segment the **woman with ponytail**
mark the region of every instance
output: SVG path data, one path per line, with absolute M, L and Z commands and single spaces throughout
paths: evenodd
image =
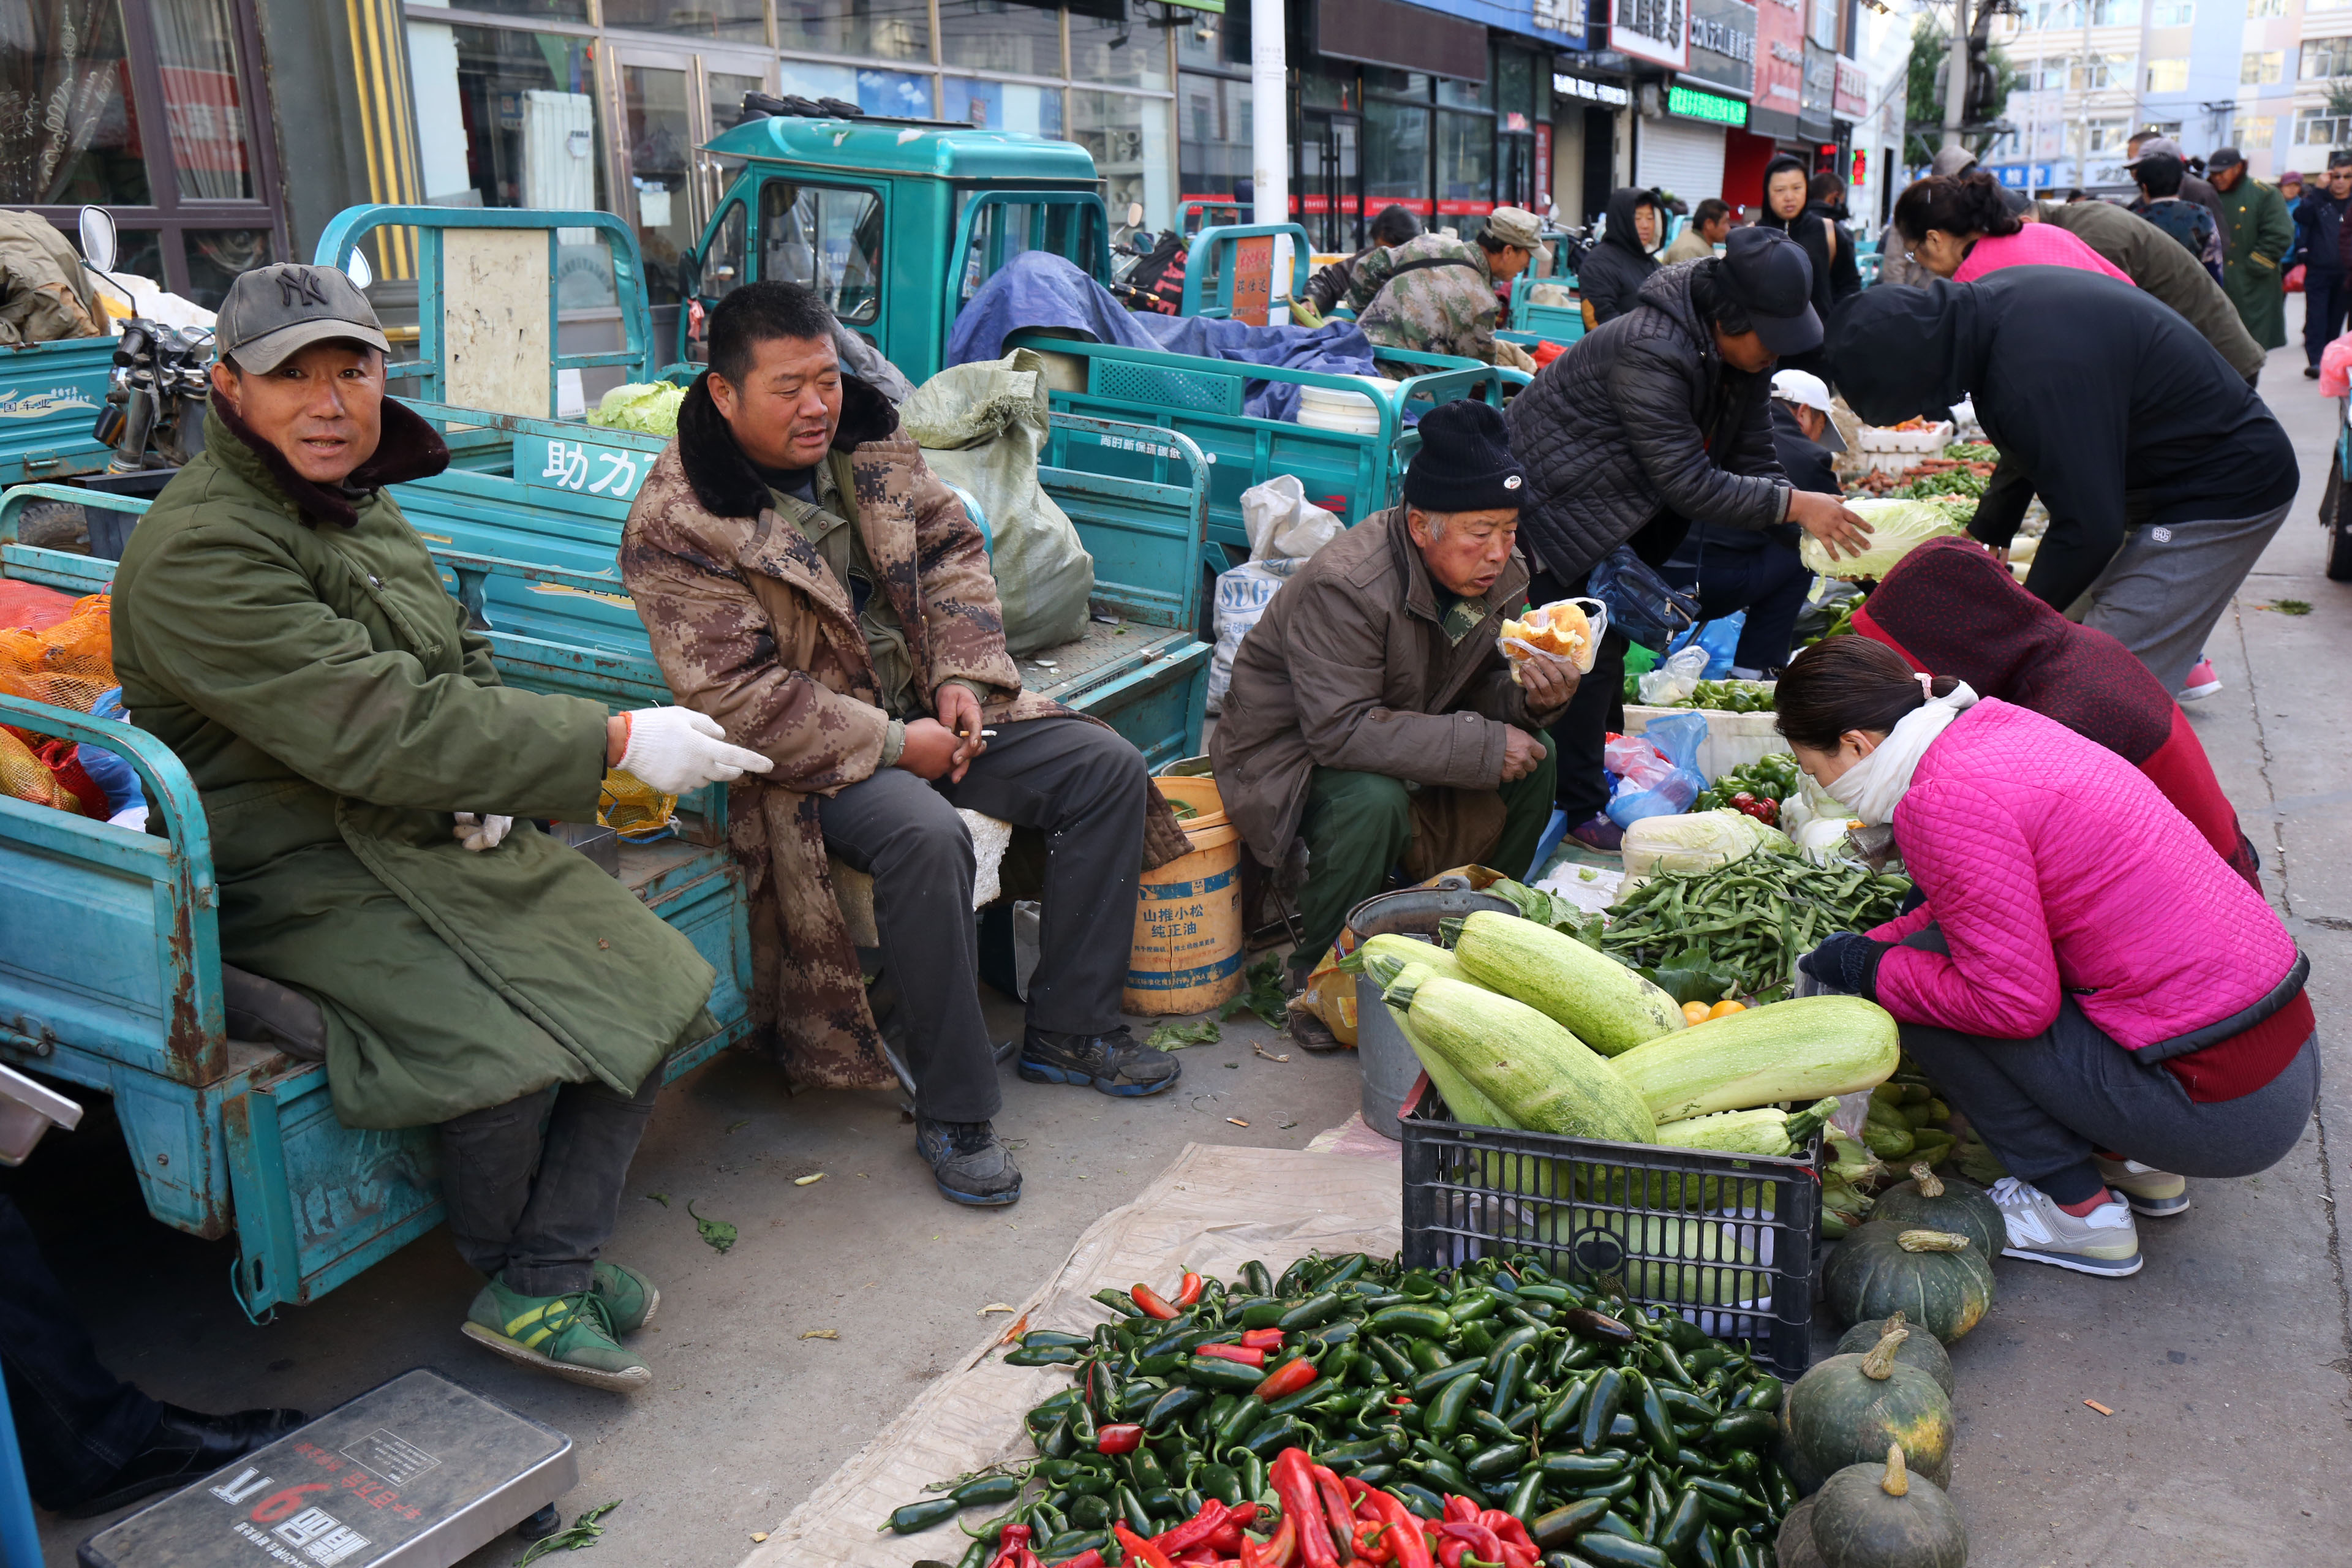
M 1911 184 L 1896 199 L 1892 223 L 1915 261 L 1937 276 L 1965 283 L 2001 268 L 2023 265 L 2050 265 L 2097 272 L 2130 285 L 2131 278 L 2072 234 L 2051 224 L 2027 222 L 2011 211 L 1992 176 L 1979 168 L 1957 176 L 1931 175 Z
M 2271 908 L 2135 766 L 2063 723 L 1913 668 L 1884 643 L 1848 636 L 1810 648 L 1784 672 L 1776 693 L 1777 723 L 1803 769 L 1863 822 L 1888 826 L 1919 895 L 1916 908 L 1865 934 L 1839 933 L 1799 962 L 1817 987 L 1868 996 L 1897 1019 L 1904 1047 L 2011 1173 L 1992 1189 L 2008 1226 L 2006 1254 L 2091 1274 L 2126 1276 L 2141 1267 L 2133 1213 L 2165 1216 L 2188 1208 L 2185 1177 L 2241 1177 L 2270 1167 L 2296 1142 L 2315 1102 L 2319 1071 L 2305 960 Z

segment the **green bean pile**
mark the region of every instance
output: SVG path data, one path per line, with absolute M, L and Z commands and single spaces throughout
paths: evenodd
M 1912 885 L 1905 879 L 1849 864 L 1817 867 L 1798 858 L 1758 855 L 1701 873 L 1663 873 L 1607 910 L 1610 923 L 1600 939 L 1601 950 L 1635 968 L 1660 966 L 1674 959 L 1698 959 L 1736 977 L 1733 994 L 1769 1001 L 1791 984 L 1797 959 L 1832 932 L 1866 930 L 1892 918 Z

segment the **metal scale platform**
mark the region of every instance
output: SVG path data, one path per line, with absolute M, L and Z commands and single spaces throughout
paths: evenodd
M 552 1532 L 552 1501 L 576 1485 L 577 1464 L 571 1438 L 426 1367 L 399 1375 L 216 1473 L 96 1533 L 79 1549 L 85 1568 L 447 1568 L 528 1520 L 534 1536 Z

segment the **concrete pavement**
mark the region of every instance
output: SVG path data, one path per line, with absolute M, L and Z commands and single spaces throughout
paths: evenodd
M 289 1403 L 320 1410 L 414 1364 L 431 1363 L 575 1436 L 583 1478 L 563 1511 L 620 1497 L 595 1560 L 610 1568 L 724 1568 L 981 1334 L 982 1306 L 1021 1299 L 1093 1217 L 1129 1197 L 1188 1140 L 1297 1147 L 1353 1110 L 1359 1088 L 1351 1058 L 1310 1058 L 1251 1023 L 1182 1054 L 1186 1079 L 1174 1095 L 1137 1102 L 1008 1081 L 1003 1130 L 1020 1140 L 1028 1194 L 1011 1211 L 964 1211 L 936 1197 L 889 1097 L 784 1093 L 757 1062 L 722 1058 L 665 1095 L 635 1169 L 614 1252 L 660 1279 L 665 1301 L 646 1344 L 657 1384 L 627 1402 L 512 1370 L 457 1334 L 474 1281 L 437 1231 L 315 1305 L 248 1325 L 225 1289 L 233 1249 L 171 1232 L 145 1218 L 118 1138 L 102 1115 L 10 1177 L 112 1366 L 163 1398 L 203 1408 Z M 1961 1418 L 1953 1491 L 1969 1522 L 1977 1568 L 2340 1563 L 2352 1518 L 2352 1332 L 2335 1209 L 2352 1186 L 2352 1089 L 2333 1049 L 2319 1117 L 2290 1158 L 2254 1179 L 2194 1184 L 2188 1215 L 2141 1226 L 2147 1268 L 2119 1282 L 2003 1260 L 1992 1316 L 1954 1352 Z M 2343 1038 L 2352 1015 L 2352 720 L 2336 669 L 2352 657 L 2352 585 L 2326 583 L 2314 516 L 2336 418 L 2287 350 L 2275 354 L 2263 384 L 2303 457 L 2305 483 L 2292 517 L 2209 646 L 2227 688 L 2191 716 L 2265 860 L 2268 890 L 2313 958 L 2323 1043 Z M 685 1211 L 688 1201 L 741 1233 L 725 1257 L 703 1246 Z M 64 1563 L 92 1526 L 43 1521 L 49 1560 Z M 509 1564 L 520 1550 L 501 1542 L 470 1558 L 471 1568 Z M 2314 606 L 2300 617 L 2268 607 L 2284 599 Z

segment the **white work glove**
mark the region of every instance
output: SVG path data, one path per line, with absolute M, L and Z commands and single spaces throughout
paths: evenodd
M 510 816 L 482 815 L 467 812 L 454 813 L 455 824 L 452 835 L 461 840 L 466 850 L 478 853 L 496 848 L 510 830 L 514 820 Z
M 662 794 L 683 795 L 714 782 L 733 782 L 746 772 L 765 774 L 773 767 L 772 760 L 755 752 L 728 743 L 721 725 L 702 713 L 678 706 L 637 710 L 626 714 L 630 738 L 618 767 Z

